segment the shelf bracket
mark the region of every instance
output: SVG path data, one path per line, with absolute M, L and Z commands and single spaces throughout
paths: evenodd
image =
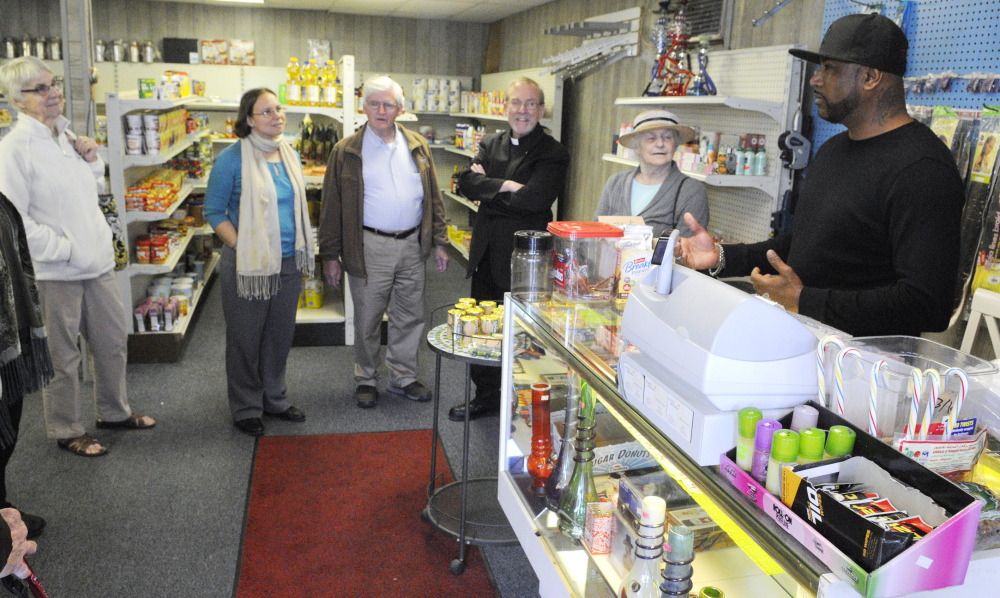
M 639 55 L 639 35 L 641 28 L 641 7 L 632 8 L 589 18 L 583 21 L 547 28 L 543 33 L 555 35 L 573 35 L 585 38 L 580 47 L 544 59 L 542 63 L 554 65 L 543 74 L 563 74 L 569 78 L 577 78 L 626 57 Z

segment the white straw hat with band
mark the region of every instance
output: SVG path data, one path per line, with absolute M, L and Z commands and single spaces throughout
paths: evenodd
M 679 135 L 681 144 L 690 143 L 696 136 L 694 129 L 688 126 L 679 124 L 678 118 L 673 113 L 663 110 L 649 110 L 636 116 L 633 123 L 633 131 L 620 137 L 619 143 L 634 150 L 633 144 L 640 133 L 664 128 L 676 130 Z

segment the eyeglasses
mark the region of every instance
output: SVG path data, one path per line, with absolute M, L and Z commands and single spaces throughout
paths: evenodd
M 250 113 L 253 115 L 258 116 L 262 116 L 266 118 L 272 118 L 272 117 L 284 114 L 285 108 L 279 106 L 273 109 L 269 108 L 259 113 Z
M 364 103 L 372 110 L 377 111 L 382 107 L 386 112 L 390 112 L 394 111 L 398 108 L 399 104 L 392 102 L 381 102 L 369 100 Z
M 523 102 L 519 100 L 508 101 L 509 106 L 516 110 L 521 108 L 522 106 L 529 110 L 533 110 L 538 108 L 543 103 L 535 100 L 530 100 Z
M 38 84 L 35 88 L 27 89 L 21 89 L 20 93 L 35 93 L 39 95 L 47 95 L 54 89 L 62 90 L 63 86 L 63 77 L 54 77 L 52 84 Z

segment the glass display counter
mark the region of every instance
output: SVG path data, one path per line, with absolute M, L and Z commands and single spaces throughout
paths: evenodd
M 608 554 L 593 554 L 580 542 L 560 533 L 556 514 L 544 496 L 534 491 L 525 464 L 531 451 L 530 403 L 524 408 L 524 392 L 535 382 L 550 383 L 552 422 L 559 422 L 563 404 L 579 400 L 579 387 L 589 386 L 597 401 L 598 455 L 594 475 L 599 491 L 615 494 L 622 478 L 641 472 L 664 470 L 677 494 L 668 500 L 668 511 L 691 525 L 702 524 L 710 533 L 702 537 L 713 539 L 697 545 L 693 569 L 694 591 L 708 584 L 722 589 L 729 598 L 815 595 L 828 568 L 786 536 L 780 526 L 735 491 L 715 467 L 700 467 L 633 409 L 619 394 L 614 367 L 618 343 L 618 318 L 614 311 L 581 305 L 557 306 L 519 302 L 507 295 L 504 327 L 502 408 L 498 490 L 499 501 L 539 579 L 539 594 L 545 598 L 557 596 L 590 597 L 617 596 L 622 577 L 628 573 L 621 546 L 613 546 Z

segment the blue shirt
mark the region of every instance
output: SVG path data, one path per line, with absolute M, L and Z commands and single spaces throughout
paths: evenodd
M 214 228 L 223 222 L 230 221 L 239 230 L 239 213 L 242 184 L 242 158 L 240 141 L 220 153 L 214 162 L 205 196 L 204 215 L 207 222 Z M 290 257 L 295 255 L 295 231 L 294 190 L 289 176 L 282 162 L 272 163 L 268 162 L 267 167 L 276 188 L 278 200 L 278 213 L 283 257 Z
M 650 203 L 660 188 L 662 184 L 650 185 L 641 184 L 633 179 L 631 193 L 631 208 L 632 216 L 638 216 Z
M 421 224 L 424 192 L 420 173 L 409 149 L 405 135 L 396 126 L 396 136 L 391 144 L 385 143 L 370 127 L 366 127 L 362 145 L 362 169 L 364 188 L 364 225 L 386 231 L 402 231 L 414 228 Z

